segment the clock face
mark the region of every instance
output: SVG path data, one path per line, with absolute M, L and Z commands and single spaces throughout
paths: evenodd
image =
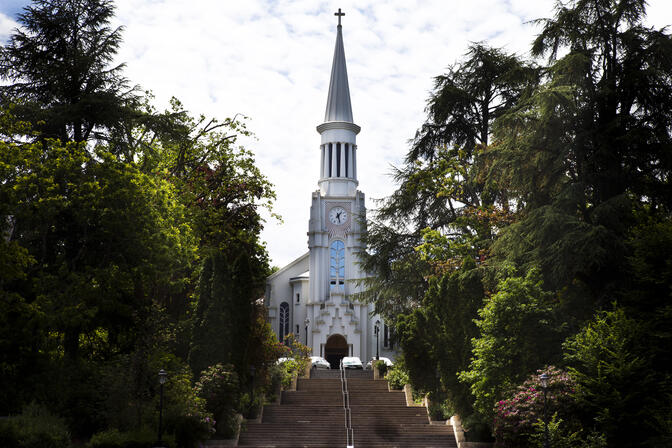
M 343 224 L 347 221 L 348 217 L 347 211 L 342 207 L 335 207 L 330 210 L 329 214 L 329 218 L 330 222 L 336 225 L 340 225 Z

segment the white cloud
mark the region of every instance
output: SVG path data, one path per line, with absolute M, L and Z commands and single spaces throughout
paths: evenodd
M 18 28 L 18 24 L 12 19 L 4 14 L 0 13 L 0 42 L 4 42 L 8 40 L 14 29 Z

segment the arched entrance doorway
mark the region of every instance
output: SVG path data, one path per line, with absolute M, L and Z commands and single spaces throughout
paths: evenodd
M 346 338 L 339 334 L 334 334 L 327 339 L 324 350 L 325 355 L 324 356 L 326 360 L 330 363 L 332 369 L 338 369 L 342 358 L 348 355 L 348 347 Z

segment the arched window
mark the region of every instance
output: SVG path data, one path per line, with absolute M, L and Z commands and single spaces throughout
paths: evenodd
M 339 240 L 332 241 L 330 248 L 330 291 L 337 291 L 344 292 L 345 261 L 345 247 L 343 242 Z
M 289 305 L 287 302 L 283 302 L 280 304 L 279 321 L 279 340 L 284 342 L 284 338 L 289 332 L 290 325 L 289 320 L 290 317 L 289 312 Z

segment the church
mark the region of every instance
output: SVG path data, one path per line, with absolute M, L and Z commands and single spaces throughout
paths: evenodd
M 356 137 L 360 129 L 353 119 L 342 32 L 341 18 L 343 14 L 339 8 L 336 41 L 324 120 L 316 129 L 321 137 L 320 150 L 318 189 L 312 193 L 308 231 L 308 252 L 299 257 L 267 278 L 265 301 L 271 326 L 281 342 L 288 333 L 294 333 L 300 341 L 312 349 L 312 355 L 325 357 L 335 369 L 343 356 L 357 356 L 365 363 L 378 354 L 393 359 L 395 355 L 391 332 L 379 315 L 373 315 L 373 305 L 360 303 L 352 298 L 364 288 L 359 281 L 366 276 L 358 264 L 358 253 L 365 249 L 361 240 L 365 227 L 365 194 L 358 190 Z

